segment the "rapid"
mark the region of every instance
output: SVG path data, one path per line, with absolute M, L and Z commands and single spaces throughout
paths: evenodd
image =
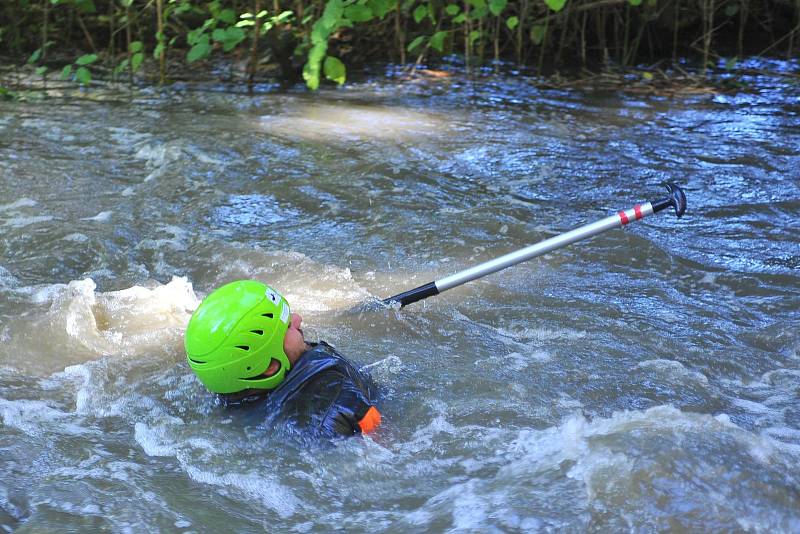
M 253 96 L 188 88 L 0 104 L 0 526 L 8 531 L 334 532 L 741 531 L 800 531 L 800 65 L 751 60 L 741 92 L 666 96 L 613 91 L 541 88 L 523 75 L 410 82 L 367 80 L 314 94 L 292 89 Z M 203 389 L 184 361 L 183 330 L 200 300 L 220 284 L 242 278 L 256 278 L 277 287 L 303 317 L 307 338 L 324 340 L 370 371 L 380 390 L 381 427 L 373 435 L 331 443 L 312 442 L 286 428 L 247 426 Z M 689 208 L 681 220 L 665 212 L 403 308 L 346 313 L 369 299 L 388 297 L 663 194 L 664 179 L 685 189 Z

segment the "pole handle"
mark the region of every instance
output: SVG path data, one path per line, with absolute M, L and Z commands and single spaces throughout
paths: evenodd
M 661 183 L 667 188 L 669 193 L 668 197 L 651 203 L 653 208 L 653 212 L 656 213 L 666 208 L 671 206 L 674 208 L 676 216 L 679 218 L 683 216 L 686 210 L 686 197 L 682 189 L 675 184 L 670 182 Z

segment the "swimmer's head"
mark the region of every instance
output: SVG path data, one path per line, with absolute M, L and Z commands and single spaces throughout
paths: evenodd
M 299 315 L 291 313 L 288 302 L 275 290 L 262 282 L 247 280 L 229 283 L 215 290 L 205 298 L 190 319 L 185 336 L 185 347 L 189 365 L 209 391 L 222 394 L 234 393 L 249 389 L 271 390 L 277 387 L 306 348 Z

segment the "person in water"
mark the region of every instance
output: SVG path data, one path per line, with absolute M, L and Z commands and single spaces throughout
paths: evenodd
M 185 335 L 185 347 L 189 366 L 208 390 L 218 394 L 224 405 L 242 407 L 269 423 L 282 419 L 290 425 L 323 437 L 371 433 L 380 423 L 381 416 L 374 402 L 376 394 L 372 381 L 326 342 L 310 343 L 304 339 L 301 316 L 292 312 L 286 299 L 271 287 L 258 281 L 242 280 L 223 285 L 207 296 L 191 316 Z

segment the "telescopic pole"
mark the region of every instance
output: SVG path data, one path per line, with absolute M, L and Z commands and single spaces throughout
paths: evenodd
M 678 219 L 684 214 L 686 209 L 686 198 L 682 189 L 673 183 L 664 183 L 670 195 L 660 200 L 638 204 L 627 210 L 622 210 L 615 214 L 537 243 L 459 272 L 444 278 L 393 296 L 383 300 L 383 304 L 390 305 L 397 303 L 402 307 L 482 277 L 555 250 L 615 228 L 620 228 L 632 222 L 654 214 L 672 206 Z

